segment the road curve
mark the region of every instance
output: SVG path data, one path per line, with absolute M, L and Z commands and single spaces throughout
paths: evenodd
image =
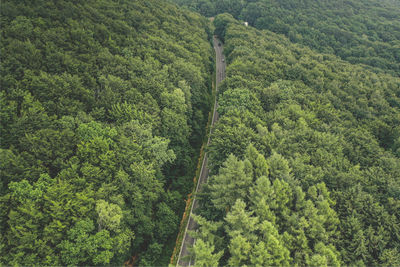
M 197 209 L 198 205 L 198 201 L 196 198 L 196 194 L 201 191 L 203 184 L 207 181 L 209 172 L 208 167 L 208 158 L 206 153 L 203 159 L 199 180 L 198 181 L 192 207 L 190 211 L 190 215 L 185 231 L 182 244 L 178 258 L 177 262 L 177 266 L 189 266 L 194 265 L 194 259 L 189 258 L 189 254 L 188 247 L 192 246 L 195 242 L 194 238 L 188 235 L 188 231 L 196 229 L 197 225 L 191 216 L 193 212 Z M 219 84 L 225 77 L 225 70 L 226 66 L 225 59 L 223 53 L 223 45 L 215 35 L 213 41 L 216 54 L 216 90 L 218 91 Z M 218 105 L 216 99 L 215 99 L 212 122 L 211 121 L 212 127 L 218 119 L 217 107 Z M 210 142 L 210 135 L 209 136 L 207 146 Z M 212 128 L 210 126 L 210 133 Z

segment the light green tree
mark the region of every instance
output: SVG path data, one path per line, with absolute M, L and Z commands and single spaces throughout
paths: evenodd
M 122 217 L 123 217 L 121 208 L 117 205 L 112 203 L 109 203 L 103 200 L 98 200 L 96 204 L 96 211 L 98 215 L 98 224 L 99 230 L 103 229 L 103 228 L 107 229 L 111 231 L 118 231 L 119 229 Z
M 215 247 L 214 249 L 214 245 L 212 245 L 208 242 L 206 242 L 201 239 L 196 239 L 196 241 L 193 247 L 193 252 L 195 256 L 195 266 L 207 267 L 218 266 L 219 266 L 219 260 L 222 256 L 223 255 L 223 251 L 217 252 L 219 253 L 214 253 Z
M 238 160 L 235 156 L 231 154 L 227 159 L 220 170 L 219 174 L 210 178 L 210 187 L 211 191 L 212 201 L 214 205 L 217 209 L 225 210 L 229 210 L 231 206 L 233 206 L 237 198 L 246 198 L 248 188 L 252 180 L 252 176 L 247 173 L 245 167 L 245 162 Z

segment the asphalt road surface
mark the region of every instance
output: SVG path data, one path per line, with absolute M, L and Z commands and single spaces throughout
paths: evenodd
M 188 231 L 197 229 L 197 224 L 193 219 L 191 215 L 197 209 L 198 205 L 198 201 L 195 196 L 193 203 L 190 213 L 188 223 L 185 231 L 184 236 L 177 263 L 177 266 L 190 266 L 194 265 L 194 259 L 190 258 L 189 255 L 188 247 L 193 246 L 195 239 L 188 235 Z M 219 85 L 221 81 L 225 78 L 225 70 L 226 66 L 225 59 L 223 53 L 223 45 L 218 38 L 214 37 L 214 48 L 216 52 L 216 90 L 218 90 Z M 203 160 L 200 175 L 196 189 L 196 194 L 201 191 L 203 185 L 207 180 L 209 171 L 207 166 L 208 160 L 207 153 Z M 218 105 L 215 99 L 212 122 L 212 126 L 218 119 L 218 114 L 216 110 Z M 210 137 L 209 137 L 207 144 L 207 146 L 210 142 Z

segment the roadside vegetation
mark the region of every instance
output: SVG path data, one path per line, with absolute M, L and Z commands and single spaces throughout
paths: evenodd
M 294 44 L 281 35 L 244 26 L 227 13 L 215 17 L 216 32 L 226 41 L 224 46 L 228 64 L 227 75 L 218 92 L 219 113 L 220 118 L 213 132 L 208 152 L 211 175 L 196 218 L 201 227 L 192 235 L 197 238 L 193 251 L 196 263 L 202 266 L 228 265 L 233 266 L 251 265 L 268 266 L 298 265 L 303 266 L 337 266 L 341 265 L 362 266 L 397 266 L 400 262 L 400 93 L 400 79 L 389 74 L 377 73 L 362 65 L 353 65 L 333 55 L 321 54 Z
M 191 190 L 200 147 L 202 143 L 211 103 L 212 48 L 208 20 L 197 14 L 180 10 L 174 5 L 158 1 L 36 1 L 1 1 L 0 131 L 1 145 L 0 221 L 0 264 L 53 266 L 68 265 L 120 265 L 129 259 L 139 265 L 167 265 L 174 245 L 187 194 Z
M 400 1 L 388 0 L 349 0 L 345 1 L 307 0 L 300 1 L 286 0 L 170 0 L 193 10 L 197 11 L 205 16 L 210 17 L 223 13 L 230 13 L 234 18 L 249 22 L 250 26 L 284 35 L 292 42 L 306 46 L 321 53 L 334 54 L 342 59 L 355 64 L 364 64 L 370 66 L 375 71 L 383 71 L 400 76 Z

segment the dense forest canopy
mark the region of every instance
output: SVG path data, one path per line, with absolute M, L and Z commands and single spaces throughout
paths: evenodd
M 381 70 L 400 76 L 400 2 L 391 0 L 333 0 L 212 0 L 172 0 L 175 2 L 197 11 L 206 16 L 212 16 L 226 12 L 241 20 L 247 21 L 250 25 L 260 29 L 267 29 L 276 33 L 283 34 L 293 42 L 304 45 L 323 53 L 332 53 L 351 63 L 360 63 L 368 65 L 377 71 Z
M 207 18 L 165 1 L 155 0 L 22 1 L 2 0 L 0 14 L 0 265 L 98 265 L 121 265 L 128 260 L 139 266 L 167 265 L 174 245 L 186 198 L 192 187 L 198 154 L 203 141 L 212 99 L 212 74 L 214 70 L 214 59 L 211 41 L 213 33 Z M 199 195 L 200 207 L 193 216 L 200 228 L 191 234 L 197 239 L 191 251 L 198 266 L 279 266 L 283 265 L 312 266 L 400 266 L 400 3 L 393 0 L 301 0 L 168 0 L 208 16 L 214 16 L 214 32 L 223 42 L 227 66 L 226 76 L 217 93 L 219 120 L 212 130 L 210 146 L 206 147 L 210 176 Z
M 218 92 L 218 110 L 220 118 L 214 129 L 208 151 L 211 176 L 202 197 L 202 207 L 195 217 L 201 227 L 192 235 L 197 238 L 192 252 L 197 263 L 202 266 L 229 265 L 281 266 L 286 265 L 313 266 L 337 266 L 341 265 L 358 266 L 398 266 L 400 262 L 400 79 L 389 74 L 372 72 L 367 66 L 351 64 L 333 55 L 319 54 L 308 48 L 300 47 L 281 35 L 244 26 L 227 13 L 214 18 L 215 30 L 225 41 L 224 49 L 228 63 L 227 76 Z
M 134 255 L 140 265 L 167 264 L 171 253 L 185 203 L 184 198 L 191 188 L 194 170 L 210 106 L 212 61 L 211 33 L 208 29 L 208 21 L 200 15 L 179 10 L 175 5 L 156 0 L 136 1 L 119 0 L 83 1 L 12 1 L 4 0 L 1 4 L 0 130 L 1 146 L 0 221 L 0 265 L 40 265 L 44 266 L 75 265 L 120 265 Z

